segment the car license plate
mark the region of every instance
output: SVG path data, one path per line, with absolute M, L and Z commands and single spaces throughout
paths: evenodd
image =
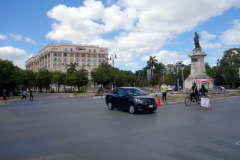
M 149 108 L 153 108 L 153 105 L 149 105 Z

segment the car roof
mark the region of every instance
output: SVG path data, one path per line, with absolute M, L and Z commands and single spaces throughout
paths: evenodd
M 135 89 L 139 89 L 135 87 L 119 87 L 117 88 L 128 89 L 132 89 L 130 88 Z

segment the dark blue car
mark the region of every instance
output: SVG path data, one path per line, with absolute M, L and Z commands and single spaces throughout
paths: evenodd
M 121 88 L 116 88 L 111 91 L 107 93 L 105 100 L 109 110 L 111 110 L 114 108 L 120 108 L 128 110 L 132 114 L 134 114 L 141 110 L 144 111 L 153 112 L 157 109 L 157 105 L 155 100 L 154 98 L 143 91 L 139 89 L 131 87 L 119 87 Z

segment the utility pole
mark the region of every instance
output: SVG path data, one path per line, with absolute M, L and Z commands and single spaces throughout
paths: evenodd
M 117 58 L 116 53 L 110 55 L 110 60 L 112 60 L 113 64 L 113 75 L 112 79 L 113 83 L 113 88 L 115 88 L 114 81 L 114 59 L 116 59 Z

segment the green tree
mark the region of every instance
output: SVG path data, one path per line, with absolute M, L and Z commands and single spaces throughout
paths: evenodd
M 44 86 L 46 92 L 48 91 L 46 90 L 50 88 L 50 85 L 52 81 L 52 73 L 48 70 L 46 68 L 43 68 L 39 69 L 39 70 L 36 77 L 36 84 L 41 91 Z
M 75 62 L 76 63 L 71 63 L 68 65 L 66 66 L 70 68 L 67 69 L 67 71 L 68 74 L 72 74 L 77 71 L 76 69 L 77 63 Z
M 158 61 L 157 62 L 156 56 L 149 56 L 149 61 L 148 59 L 147 64 L 149 67 L 153 67 L 154 66 L 155 67 Z
M 71 85 L 79 87 L 78 88 L 78 92 L 80 92 L 80 87 L 85 86 L 88 84 L 88 78 L 86 72 L 86 70 L 80 69 L 79 71 L 75 72 L 76 73 L 70 75 L 71 77 Z
M 232 82 L 232 87 L 235 88 L 235 84 L 238 79 L 239 73 L 238 75 L 239 71 L 238 70 L 240 66 L 240 48 L 231 48 L 233 49 L 226 50 L 222 58 L 219 62 L 218 70 L 218 74 L 219 74 L 226 78 L 230 82 Z
M 108 63 L 100 63 L 102 64 L 98 66 L 98 68 L 93 69 L 91 72 L 92 81 L 98 84 L 101 84 L 101 73 L 102 75 L 102 83 L 104 87 L 105 87 L 111 83 L 112 81 L 112 66 Z
M 66 74 L 61 72 L 62 71 L 56 71 L 58 72 L 53 72 L 52 77 L 52 81 L 53 83 L 57 83 L 58 87 L 58 93 L 59 91 L 60 85 L 65 85 L 65 80 Z

